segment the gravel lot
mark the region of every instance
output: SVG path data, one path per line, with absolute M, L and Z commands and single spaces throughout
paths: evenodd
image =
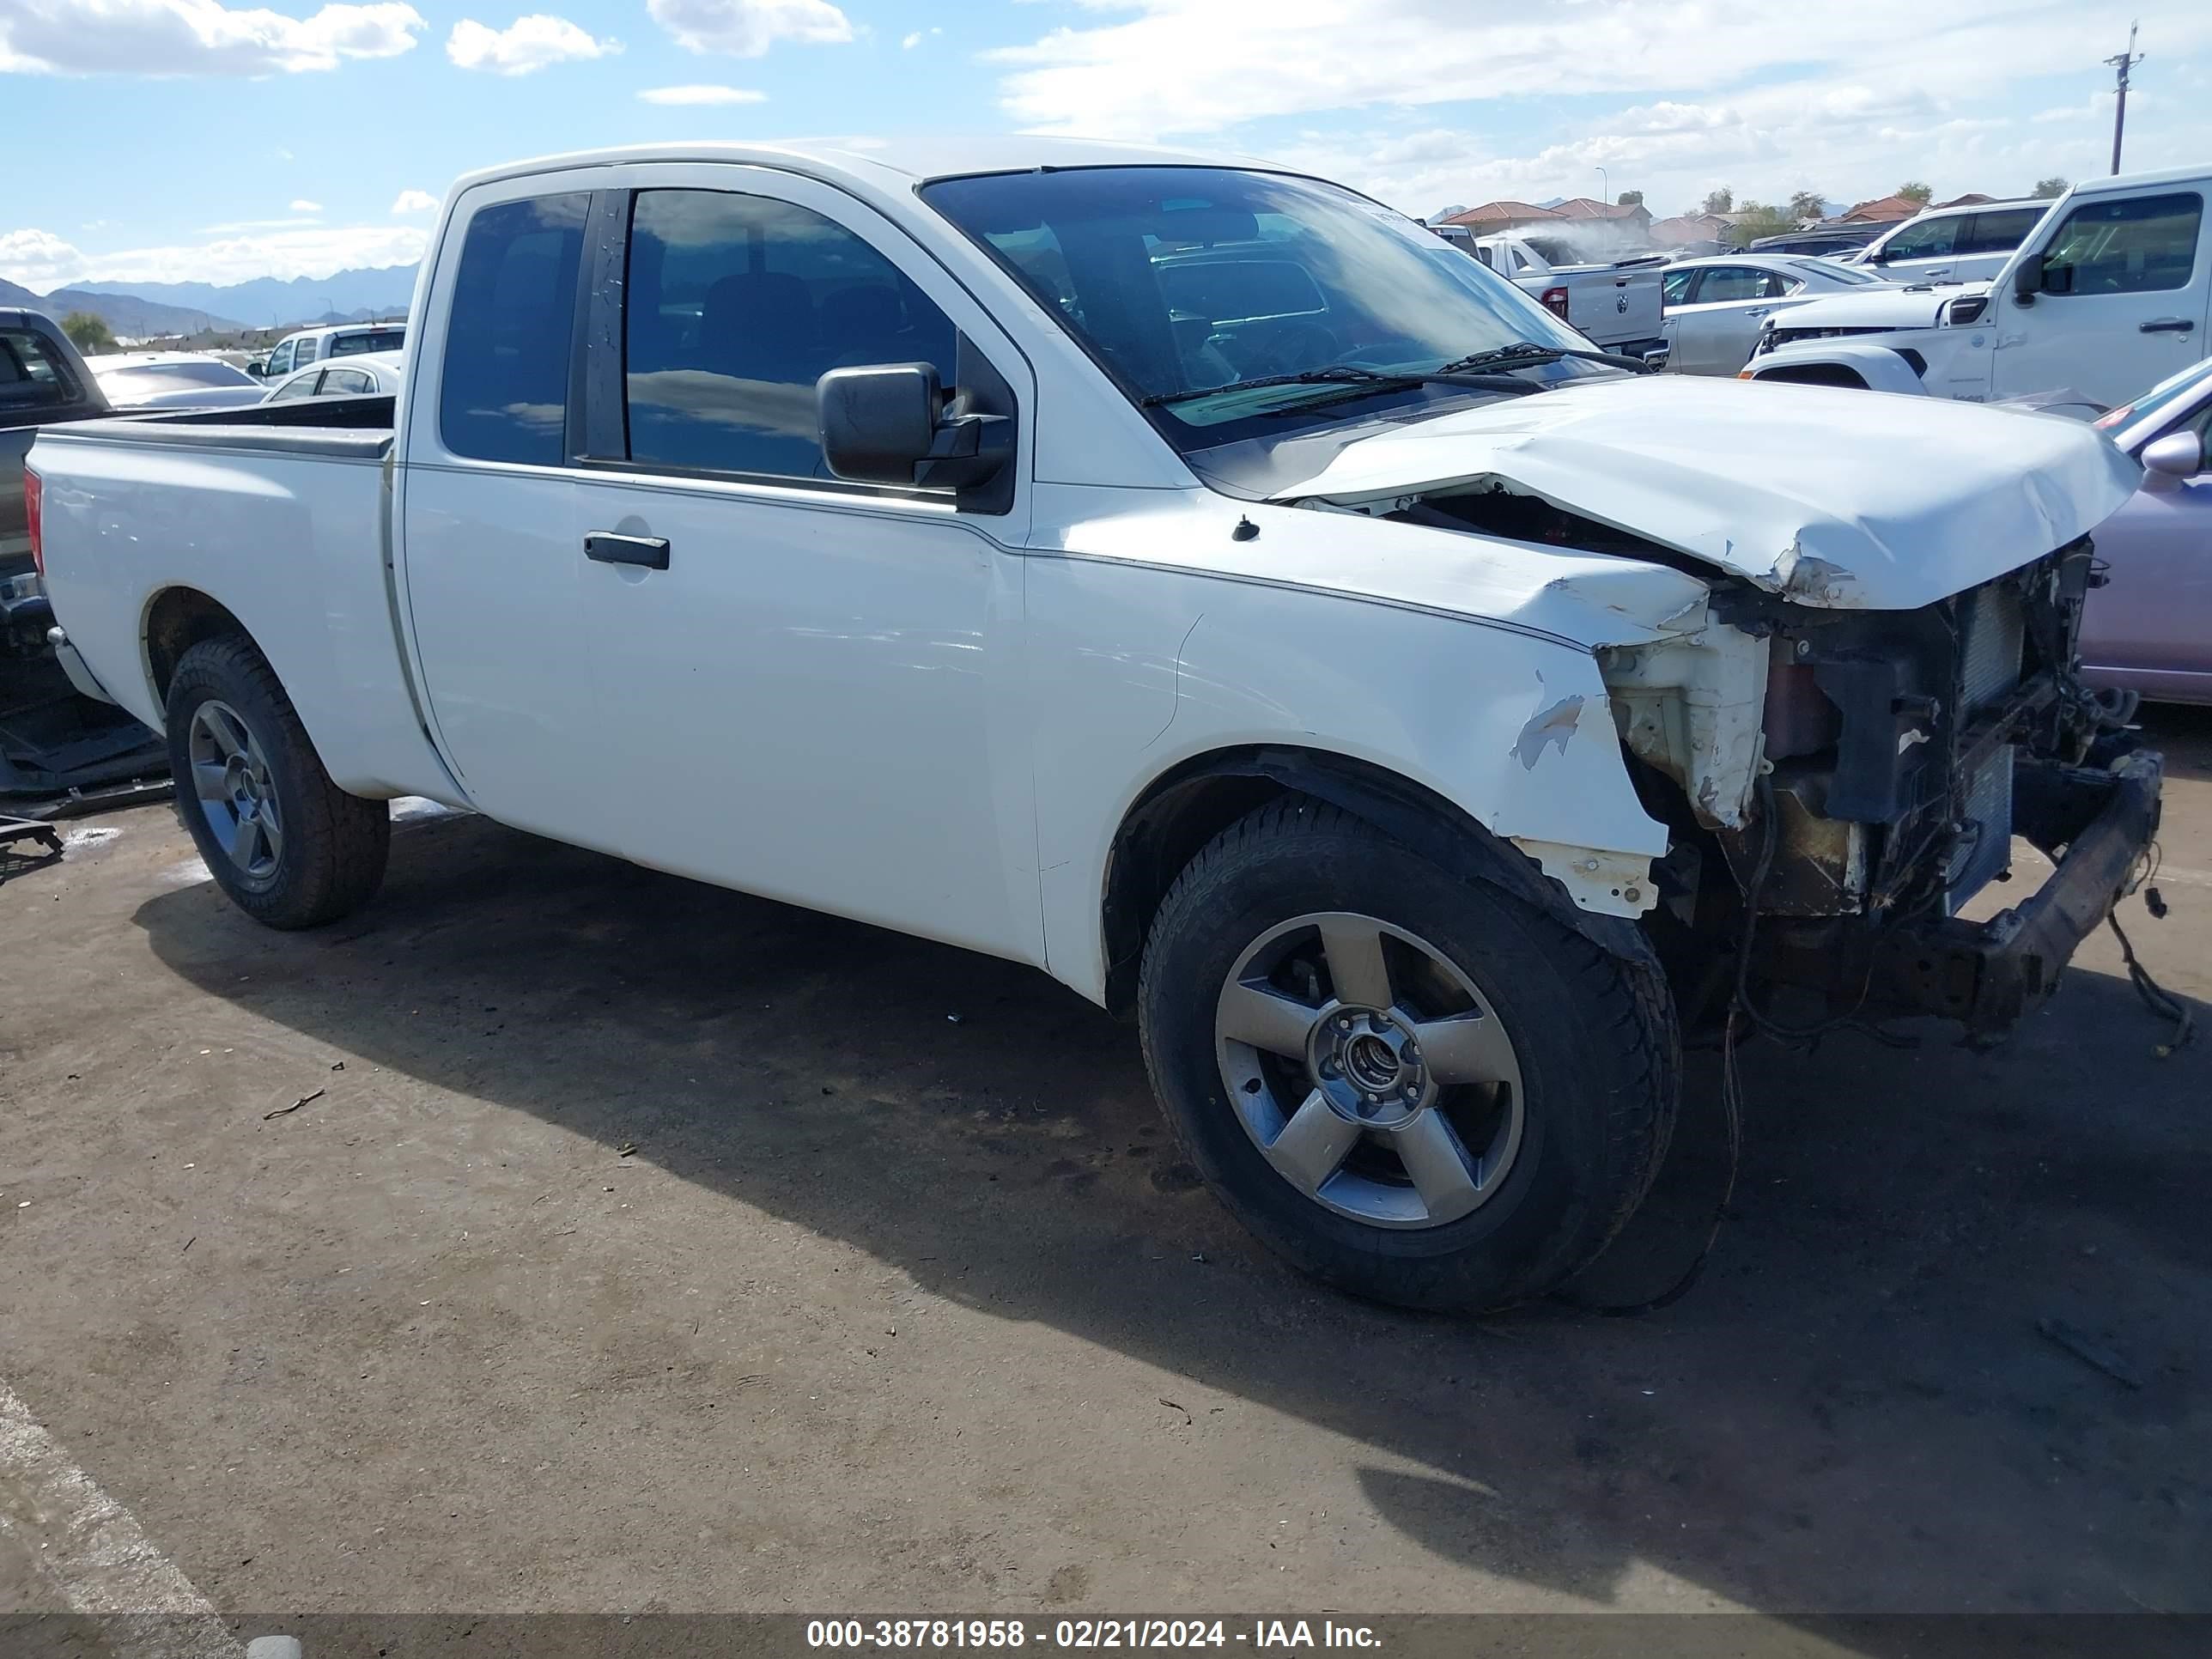
M 1128 1030 L 1034 972 L 674 880 L 452 815 L 404 822 L 382 900 L 331 932 L 282 937 L 246 923 L 219 897 L 166 807 L 78 823 L 67 861 L 0 887 L 0 1382 L 219 1611 L 1686 1609 L 2212 1611 L 2212 1036 L 2170 1059 L 2100 936 L 2055 1000 L 1997 1054 L 1969 1054 L 1936 1029 L 1911 1053 L 1846 1037 L 1808 1057 L 1750 1049 L 1746 1152 L 1734 1215 L 1703 1285 L 1658 1316 L 1608 1321 L 1555 1304 L 1473 1325 L 1395 1315 L 1313 1289 L 1257 1252 L 1173 1159 Z M 2167 714 L 2166 921 L 2128 911 L 2144 958 L 2198 1006 L 2212 995 L 2212 718 Z M 1713 1061 L 1702 1058 L 1656 1202 L 1592 1277 L 1614 1295 L 1663 1284 L 1691 1250 L 1723 1173 Z M 0 1613 L 64 1606 L 69 1540 L 0 1457 Z M 2039 1331 L 2048 1319 L 2079 1328 L 2131 1376 L 2131 1387 Z

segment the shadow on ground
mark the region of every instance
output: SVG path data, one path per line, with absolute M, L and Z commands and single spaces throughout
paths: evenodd
M 1761 1609 L 2212 1610 L 2212 1424 L 2204 1409 L 2212 1239 L 2206 1049 L 2159 1060 L 2161 1031 L 2120 980 L 2086 969 L 2000 1054 L 1969 1054 L 1935 1030 L 1911 1054 L 1843 1038 L 1811 1057 L 1749 1052 L 1747 1145 L 1734 1213 L 1704 1285 L 1661 1316 L 1608 1321 L 1553 1304 L 1474 1324 L 1405 1316 L 1317 1291 L 1256 1251 L 1176 1162 L 1149 1097 L 1133 1032 L 1033 971 L 658 875 L 465 818 L 406 827 L 382 899 L 336 931 L 277 937 L 245 922 L 204 884 L 154 897 L 137 915 L 162 961 L 210 994 L 419 1079 L 621 1145 L 708 1188 L 857 1246 L 939 1295 L 1005 1319 L 1042 1322 L 1374 1447 L 1365 1496 L 1407 1540 L 1442 1557 L 1605 1601 L 1642 1562 Z M 1584 1288 L 1615 1297 L 1663 1285 L 1691 1252 L 1722 1175 L 1711 1057 L 1693 1062 L 1679 1146 L 1653 1202 Z M 2051 1318 L 2092 1334 L 2137 1374 L 2131 1388 L 2039 1333 Z

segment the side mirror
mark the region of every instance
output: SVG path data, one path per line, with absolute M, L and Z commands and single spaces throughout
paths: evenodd
M 267 371 L 265 363 L 256 361 L 249 361 L 245 366 L 245 371 L 250 377 L 258 380 L 266 378 Z
M 2153 489 L 2170 489 L 2204 469 L 2204 443 L 2194 432 L 2182 431 L 2166 434 L 2146 446 L 2139 456 L 2145 471 L 2144 487 Z
M 948 400 L 933 364 L 905 363 L 836 368 L 822 375 L 817 384 L 817 422 L 823 453 L 832 472 L 843 480 L 899 487 L 973 489 L 994 479 L 1012 453 L 1012 422 L 1004 416 L 969 412 L 957 392 Z
M 2015 301 L 2021 305 L 2031 305 L 2044 289 L 2045 258 L 2040 252 L 2023 256 L 2014 270 L 2013 289 Z

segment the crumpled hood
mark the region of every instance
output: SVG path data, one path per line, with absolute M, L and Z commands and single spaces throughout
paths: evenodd
M 1818 299 L 1775 313 L 1788 319 L 1778 325 L 1792 330 L 1820 328 L 1907 330 L 1936 326 L 1945 307 L 1962 297 L 1988 294 L 1992 284 L 1987 281 L 1917 287 L 1867 287 Z
M 1913 610 L 2016 568 L 2090 532 L 2130 497 L 2141 476 L 2138 465 L 2094 430 L 2063 417 L 1857 390 L 1657 374 L 1589 383 L 1482 405 L 1350 442 L 1321 472 L 1274 499 L 1354 506 L 1503 486 L 1661 544 L 1798 603 L 1838 609 Z

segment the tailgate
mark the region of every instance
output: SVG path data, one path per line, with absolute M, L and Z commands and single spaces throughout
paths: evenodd
M 1566 277 L 1570 323 L 1600 345 L 1658 338 L 1661 333 L 1662 278 L 1656 268 L 1641 268 L 1577 273 Z

